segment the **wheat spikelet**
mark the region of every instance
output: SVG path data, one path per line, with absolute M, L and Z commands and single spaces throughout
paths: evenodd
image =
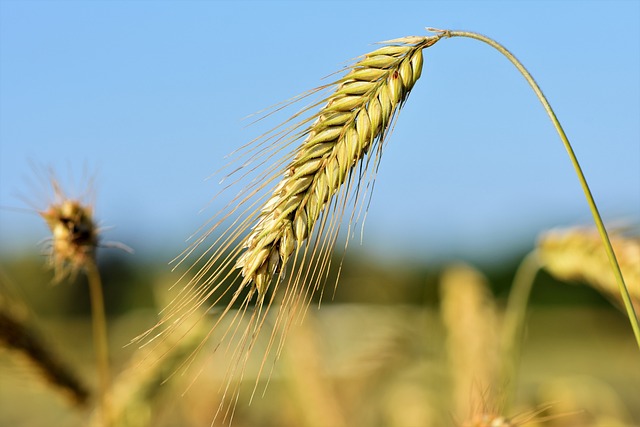
M 552 230 L 542 235 L 538 243 L 538 249 L 541 260 L 548 271 L 558 279 L 566 281 L 578 281 L 583 282 L 593 287 L 605 295 L 619 301 L 620 295 L 618 286 L 609 265 L 608 259 L 596 229 L 578 227 L 562 230 Z M 631 298 L 636 310 L 640 310 L 640 239 L 636 236 L 628 236 L 613 232 L 610 238 L 613 247 Z
M 387 41 L 384 46 L 362 57 L 346 69 L 344 75 L 333 82 L 294 99 L 290 103 L 324 91 L 332 92 L 307 106 L 284 123 L 237 151 L 229 167 L 241 164 L 224 179 L 234 178 L 225 189 L 241 185 L 242 189 L 220 213 L 211 220 L 213 224 L 179 258 L 182 263 L 211 233 L 219 235 L 198 261 L 205 261 L 168 307 L 157 328 L 164 323 L 177 324 L 198 313 L 199 307 L 224 301 L 228 304 L 212 327 L 218 326 L 225 315 L 234 317 L 222 340 L 239 340 L 232 356 L 245 362 L 275 300 L 277 287 L 285 287 L 278 295 L 279 303 L 267 352 L 276 346 L 278 355 L 287 329 L 293 318 L 305 312 L 296 310 L 309 304 L 312 294 L 321 289 L 329 274 L 332 252 L 339 234 L 342 219 L 350 210 L 348 235 L 361 213 L 372 187 L 385 140 L 399 111 L 422 72 L 422 50 L 438 41 L 442 35 L 426 37 L 408 37 Z M 241 319 L 250 311 L 250 320 L 244 332 L 239 330 Z M 236 368 L 230 368 L 229 376 L 236 375 Z M 250 310 L 250 303 L 255 298 L 255 310 Z M 153 329 L 139 338 L 152 336 Z

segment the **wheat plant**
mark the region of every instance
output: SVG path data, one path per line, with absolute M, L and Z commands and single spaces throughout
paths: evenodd
M 322 289 L 333 271 L 338 278 L 341 266 L 332 267 L 331 258 L 345 216 L 348 222 L 347 243 L 361 214 L 366 210 L 385 142 L 407 97 L 422 73 L 423 51 L 444 38 L 467 37 L 487 43 L 508 58 L 525 78 L 543 105 L 563 141 L 584 190 L 615 275 L 637 339 L 640 346 L 640 329 L 607 234 L 579 165 L 567 138 L 544 95 L 524 66 L 503 46 L 484 36 L 468 32 L 433 30 L 436 35 L 405 37 L 384 42 L 382 47 L 362 56 L 343 70 L 343 75 L 332 82 L 291 100 L 285 106 L 315 95 L 319 96 L 285 122 L 233 153 L 224 189 L 241 188 L 224 209 L 210 221 L 210 226 L 177 260 L 179 264 L 189 257 L 209 236 L 213 235 L 213 242 L 183 277 L 182 289 L 164 312 L 157 326 L 138 338 L 154 339 L 186 322 L 198 322 L 207 317 L 201 309 L 222 306 L 212 323 L 212 332 L 224 324 L 226 328 L 216 348 L 222 343 L 235 361 L 227 372 L 228 378 L 240 378 L 259 332 L 268 321 L 271 331 L 261 370 L 265 367 L 268 353 L 279 355 L 288 330 L 294 320 L 302 318 L 313 296 Z M 235 395 L 238 388 L 231 390 L 229 381 L 222 393 Z M 230 322 L 222 321 L 230 315 Z
M 440 36 L 407 37 L 384 42 L 382 47 L 360 58 L 348 68 L 343 77 L 310 93 L 333 90 L 329 95 L 311 103 L 282 126 L 267 134 L 242 151 L 236 160 L 245 165 L 230 175 L 256 170 L 274 156 L 281 155 L 236 196 L 211 229 L 188 250 L 187 255 L 209 234 L 220 232 L 203 267 L 196 272 L 183 291 L 171 305 L 163 322 L 181 321 L 195 313 L 204 304 L 214 305 L 226 293 L 232 294 L 224 314 L 239 300 L 241 309 L 229 331 L 232 337 L 239 332 L 235 328 L 254 298 L 256 306 L 250 317 L 250 325 L 242 334 L 234 355 L 245 360 L 255 341 L 256 332 L 262 327 L 270 308 L 274 305 L 277 288 L 285 288 L 277 303 L 278 310 L 269 349 L 276 345 L 278 354 L 291 320 L 303 313 L 313 294 L 322 288 L 329 275 L 332 255 L 344 216 L 348 215 L 351 225 L 355 221 L 372 187 L 385 142 L 399 111 L 422 72 L 422 50 L 438 41 Z M 294 142 L 300 142 L 296 148 L 283 155 L 281 151 Z M 226 221 L 237 214 L 230 227 Z M 286 266 L 290 265 L 290 274 L 286 274 Z
M 71 198 L 64 193 L 53 172 L 50 172 L 50 181 L 54 194 L 54 199 L 45 210 L 40 212 L 51 232 L 49 257 L 51 266 L 54 270 L 54 284 L 68 278 L 74 278 L 80 272 L 85 272 L 90 292 L 94 347 L 96 356 L 99 384 L 98 403 L 103 426 L 111 425 L 110 402 L 110 369 L 106 317 L 105 312 L 101 277 L 96 260 L 96 250 L 100 242 L 99 229 L 93 217 L 93 207 L 88 203 L 80 199 Z

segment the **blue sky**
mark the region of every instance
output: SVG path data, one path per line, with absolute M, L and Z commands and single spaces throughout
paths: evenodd
M 218 201 L 207 204 L 219 188 L 216 180 L 205 180 L 225 163 L 223 156 L 262 133 L 260 127 L 247 127 L 243 117 L 324 83 L 322 79 L 353 58 L 375 48 L 371 43 L 407 35 L 424 35 L 426 27 L 471 30 L 491 36 L 509 48 L 530 70 L 551 102 L 573 145 L 606 221 L 640 221 L 640 1 L 391 2 L 359 1 L 330 2 L 212 1 L 0 1 L 0 9 L 0 249 L 4 251 L 31 248 L 47 233 L 39 218 L 6 207 L 26 207 L 19 194 L 45 205 L 46 199 L 29 188 L 30 162 L 54 167 L 64 183 L 80 176 L 84 165 L 96 171 L 96 215 L 103 225 L 115 226 L 106 237 L 130 244 L 142 255 L 160 250 L 172 254 L 183 248 L 185 239 L 221 207 Z M 553 226 L 591 223 L 589 211 L 564 149 L 537 99 L 509 62 L 487 46 L 472 40 L 446 39 L 426 51 L 423 73 L 401 114 L 385 150 L 365 228 L 363 249 L 383 254 L 411 253 L 418 257 L 439 257 L 443 254 L 506 253 L 514 246 L 530 243 L 540 231 Z

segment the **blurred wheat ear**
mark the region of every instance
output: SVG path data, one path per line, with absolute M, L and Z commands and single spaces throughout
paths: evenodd
M 91 204 L 78 199 L 69 198 L 62 189 L 54 173 L 50 171 L 50 182 L 54 195 L 54 199 L 44 211 L 38 212 L 44 220 L 51 231 L 49 254 L 49 262 L 54 271 L 54 283 L 59 283 L 65 279 L 75 279 L 79 271 L 85 269 L 89 263 L 94 262 L 96 249 L 99 238 L 98 228 L 93 218 L 93 208 Z
M 579 227 L 561 230 L 552 230 L 542 235 L 539 240 L 537 249 L 541 260 L 547 271 L 560 280 L 582 282 L 594 288 L 622 308 L 622 302 L 615 278 L 609 267 L 607 255 L 600 243 L 599 236 L 594 228 Z M 622 274 L 627 285 L 631 300 L 636 310 L 640 310 L 640 237 L 636 235 L 626 235 L 620 232 L 613 232 L 611 236 L 611 242 L 616 254 Z
M 465 419 L 470 416 L 485 416 L 488 408 L 492 410 L 498 407 L 497 393 L 502 385 L 497 383 L 499 354 L 498 326 L 499 322 L 497 309 L 486 279 L 480 272 L 467 265 L 461 264 L 449 267 L 442 276 L 440 287 L 442 297 L 441 312 L 443 323 L 447 332 L 447 351 L 452 379 L 453 414 L 460 419 Z

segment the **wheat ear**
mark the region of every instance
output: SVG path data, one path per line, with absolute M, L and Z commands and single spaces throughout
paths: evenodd
M 294 158 L 284 172 L 282 179 L 262 208 L 255 225 L 243 244 L 246 249 L 235 265 L 242 270 L 243 284 L 253 284 L 261 297 L 264 293 L 271 280 L 280 273 L 295 250 L 301 246 L 313 232 L 319 218 L 345 183 L 351 181 L 354 170 L 363 160 L 372 147 L 383 141 L 393 119 L 421 74 L 423 61 L 422 48 L 434 43 L 434 39 L 427 37 L 413 37 L 393 41 L 394 45 L 388 45 L 366 55 L 341 79 L 336 82 L 337 88 L 317 114 Z
M 446 347 L 452 375 L 452 384 L 453 410 L 460 418 L 476 412 L 476 407 L 497 404 L 497 391 L 502 385 L 496 384 L 499 355 L 498 328 L 498 313 L 486 278 L 477 270 L 464 264 L 456 264 L 445 270 L 440 282 L 441 302 L 441 315 L 447 334 Z
M 311 95 L 330 93 L 312 102 L 284 123 L 234 153 L 230 166 L 241 165 L 224 178 L 233 182 L 224 189 L 240 186 L 242 190 L 212 221 L 213 225 L 182 254 L 181 262 L 213 232 L 219 235 L 199 260 L 207 259 L 171 303 L 155 331 L 171 331 L 172 325 L 203 315 L 198 312 L 203 304 L 228 303 L 218 321 L 213 326 L 214 330 L 238 302 L 240 306 L 222 339 L 240 338 L 233 355 L 245 361 L 274 301 L 277 286 L 284 286 L 267 351 L 277 342 L 276 336 L 282 334 L 278 345 L 278 353 L 297 307 L 308 305 L 312 295 L 325 283 L 330 270 L 331 258 L 343 218 L 350 209 L 349 226 L 357 221 L 373 185 L 383 146 L 398 113 L 421 74 L 423 62 L 422 50 L 436 43 L 441 35 L 423 37 L 405 37 L 384 42 L 383 46 L 359 58 L 344 70 L 344 75 L 333 82 L 294 99 L 292 103 Z M 250 313 L 250 325 L 241 333 L 238 326 L 255 296 L 257 308 Z M 292 274 L 284 274 L 288 263 Z M 159 328 L 164 323 L 170 324 L 169 328 Z M 153 329 L 142 336 L 151 336 Z
M 538 243 L 538 250 L 539 256 L 544 266 L 552 275 L 561 280 L 568 281 L 580 281 L 586 283 L 617 302 L 622 304 L 615 277 L 610 271 L 606 252 L 600 243 L 597 231 L 591 228 L 576 228 L 549 231 L 543 234 Z M 633 304 L 636 310 L 640 310 L 640 236 L 628 236 L 614 232 L 611 236 L 611 243 L 614 249 Z

